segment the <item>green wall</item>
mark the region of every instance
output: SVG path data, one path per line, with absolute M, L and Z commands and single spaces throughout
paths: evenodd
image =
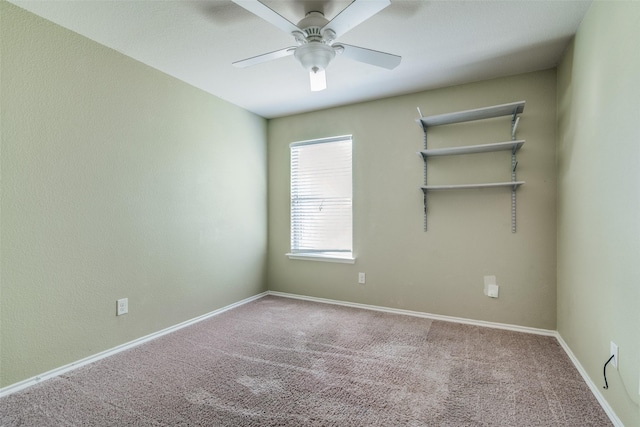
M 268 285 L 270 290 L 467 318 L 556 330 L 556 176 L 555 172 L 556 112 L 556 71 L 548 70 L 533 73 L 447 88 L 270 120 L 268 137 L 269 191 L 269 238 Z M 422 160 L 416 153 L 422 149 L 422 131 L 415 121 L 419 106 L 424 116 L 511 102 L 527 100 L 516 137 L 527 141 L 518 154 L 518 178 L 527 182 L 517 192 L 517 233 L 511 234 L 511 197 L 508 189 L 463 190 L 455 192 L 429 193 L 428 232 L 423 232 L 422 193 L 419 188 L 423 180 Z M 284 254 L 289 251 L 289 143 L 297 141 L 353 133 L 354 166 L 354 253 L 357 259 L 355 265 L 287 259 Z M 510 151 L 435 158 L 429 161 L 428 181 L 437 184 L 510 180 Z M 510 116 L 483 121 L 431 128 L 428 135 L 430 148 L 508 141 L 510 137 Z M 492 300 L 483 294 L 485 275 L 496 275 L 501 297 Z M 366 272 L 366 285 L 358 285 L 358 272 Z
M 1 39 L 1 247 L 0 386 L 5 386 L 203 314 L 266 290 L 264 279 L 266 256 L 266 120 L 5 2 L 0 2 Z M 116 298 L 129 298 L 129 315 L 115 317 Z
M 600 390 L 625 426 L 640 426 L 638 383 L 640 364 L 640 49 L 640 2 L 594 2 L 584 19 L 558 70 L 558 330 L 596 385 L 604 384 L 601 368 L 609 356 L 610 340 L 619 345 L 619 369 L 608 367 L 609 390 Z
M 640 425 L 638 386 L 640 363 L 640 220 L 640 130 L 640 48 L 640 2 L 594 2 L 557 71 L 548 70 L 270 120 L 263 119 L 0 0 L 0 259 L 0 388 L 214 310 L 268 289 L 315 296 L 559 331 L 596 385 L 612 340 L 620 346 L 620 370 L 609 369 L 610 390 L 601 391 L 625 425 Z M 517 192 L 518 233 L 510 232 L 510 192 L 490 189 L 430 194 L 427 232 L 422 232 L 422 162 L 416 154 L 422 147 L 422 132 L 415 122 L 417 106 L 427 115 L 516 101 L 527 100 L 517 136 L 527 141 L 519 154 L 518 178 L 527 182 Z M 353 133 L 354 141 L 354 265 L 289 260 L 289 142 Z M 428 174 L 430 184 L 509 180 L 510 159 L 508 152 L 431 159 Z M 431 129 L 429 147 L 508 141 L 508 118 Z M 492 300 L 483 295 L 483 275 L 497 275 L 501 298 Z M 115 299 L 129 297 L 130 314 L 115 317 Z M 366 285 L 356 283 L 359 271 L 368 273 Z

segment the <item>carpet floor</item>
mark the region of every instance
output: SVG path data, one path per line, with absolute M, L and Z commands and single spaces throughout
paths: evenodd
M 267 296 L 167 335 L 0 399 L 0 426 L 449 426 L 611 426 L 610 421 L 555 338 L 284 298 Z

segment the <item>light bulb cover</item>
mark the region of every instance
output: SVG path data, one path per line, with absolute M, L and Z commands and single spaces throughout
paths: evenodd
M 335 56 L 335 51 L 332 47 L 321 42 L 311 42 L 297 47 L 294 54 L 295 58 L 299 61 L 304 68 L 311 71 L 315 68 L 322 70 L 324 70 Z
M 326 77 L 325 70 L 336 54 L 335 50 L 330 46 L 321 42 L 311 42 L 297 47 L 294 53 L 295 58 L 299 61 L 304 68 L 309 71 L 310 79 L 310 86 L 312 91 L 320 91 L 326 89 Z
M 313 68 L 310 72 L 310 85 L 311 91 L 321 91 L 326 89 L 326 75 L 324 69 L 316 69 L 314 72 Z

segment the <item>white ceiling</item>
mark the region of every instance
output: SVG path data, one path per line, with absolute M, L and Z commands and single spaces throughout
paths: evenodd
M 577 29 L 591 1 L 546 1 L 512 0 L 437 1 L 393 0 L 391 5 L 339 38 L 341 42 L 403 56 L 401 64 L 391 71 L 337 56 L 327 69 L 327 91 L 309 92 L 308 74 L 292 56 L 242 69 L 231 66 L 234 61 L 295 45 L 292 37 L 228 0 L 200 1 L 101 1 L 91 0 L 59 1 L 9 0 L 14 4 L 197 87 L 260 115 L 269 118 L 435 88 L 550 68 L 557 64 L 568 42 Z M 322 9 L 329 20 L 351 2 L 340 0 L 263 0 L 267 5 L 295 24 L 309 11 Z

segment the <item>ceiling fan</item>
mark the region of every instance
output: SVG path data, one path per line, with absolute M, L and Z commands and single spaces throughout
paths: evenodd
M 354 60 L 388 69 L 394 69 L 400 63 L 401 57 L 396 55 L 336 42 L 339 37 L 385 8 L 390 4 L 390 0 L 355 0 L 330 21 L 326 19 L 323 13 L 319 11 L 311 11 L 296 25 L 262 3 L 257 0 L 232 0 L 233 2 L 293 36 L 298 45 L 238 61 L 233 63 L 234 66 L 242 68 L 292 55 L 309 71 L 311 90 L 316 91 L 326 89 L 326 80 L 325 69 L 338 53 Z

